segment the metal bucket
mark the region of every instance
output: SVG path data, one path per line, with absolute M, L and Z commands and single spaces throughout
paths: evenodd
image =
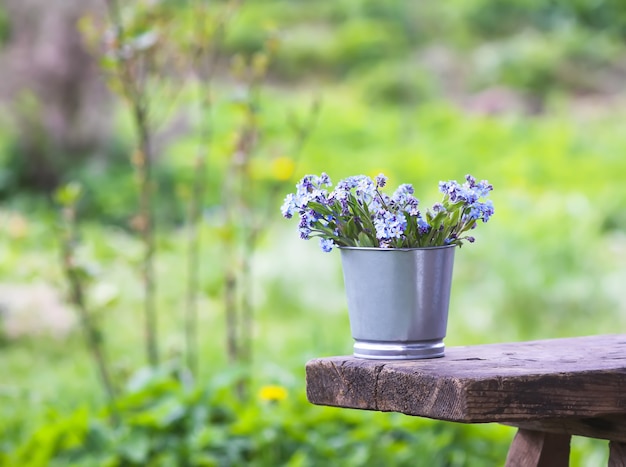
M 351 330 L 354 341 L 354 356 L 369 359 L 387 359 L 402 360 L 440 357 L 444 355 L 443 339 L 446 334 L 455 245 L 410 249 L 355 248 L 340 247 Z

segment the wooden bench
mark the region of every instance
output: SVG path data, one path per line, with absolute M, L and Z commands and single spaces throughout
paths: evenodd
M 443 358 L 410 361 L 366 360 L 347 356 L 313 359 L 306 365 L 307 397 L 313 404 L 397 413 L 463 423 L 481 423 L 494 422 L 519 427 L 506 458 L 506 466 L 536 466 L 557 467 L 569 465 L 570 437 L 576 435 L 609 440 L 609 467 L 626 466 L 626 335 L 609 335 L 448 348 Z

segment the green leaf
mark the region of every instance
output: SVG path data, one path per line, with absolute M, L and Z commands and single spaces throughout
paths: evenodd
M 326 206 L 320 203 L 312 201 L 309 201 L 307 205 L 314 210 L 319 213 L 325 215 L 331 215 L 332 211 Z
M 146 434 L 135 431 L 128 436 L 118 448 L 122 457 L 132 462 L 145 465 L 148 459 L 148 455 L 150 447 L 150 440 Z
M 117 286 L 102 282 L 98 282 L 92 287 L 90 297 L 92 306 L 96 309 L 104 309 L 113 306 L 119 298 L 119 290 Z
M 354 218 L 350 218 L 346 224 L 344 235 L 349 238 L 353 238 L 351 239 L 357 238 L 358 234 L 358 231 Z
M 376 246 L 374 242 L 366 233 L 362 232 L 361 231 L 358 235 L 358 246 L 365 247 L 374 247 Z
M 71 182 L 59 188 L 55 193 L 54 197 L 56 202 L 60 205 L 64 207 L 72 206 L 76 204 L 80 198 L 82 191 L 82 187 L 80 183 L 76 182 Z

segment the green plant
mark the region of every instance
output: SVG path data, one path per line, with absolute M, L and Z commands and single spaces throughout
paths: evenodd
M 10 23 L 6 9 L 6 8 L 0 6 L 0 45 L 2 45 L 6 42 L 10 35 Z
M 209 163 L 210 147 L 214 136 L 213 121 L 213 111 L 214 99 L 213 80 L 217 72 L 217 67 L 223 52 L 225 31 L 233 13 L 233 8 L 228 8 L 219 15 L 212 15 L 207 3 L 203 2 L 196 2 L 192 10 L 191 27 L 192 33 L 190 38 L 185 37 L 183 47 L 191 57 L 190 66 L 196 81 L 197 119 L 196 126 L 199 138 L 193 165 L 194 170 L 189 200 L 187 225 L 189 234 L 187 257 L 187 285 L 184 323 L 187 365 L 191 374 L 198 374 L 198 327 L 200 276 L 200 259 L 202 251 L 200 231 L 203 220 L 202 213 L 208 188 L 207 167 Z
M 404 108 L 410 108 L 427 101 L 436 99 L 440 95 L 440 91 L 431 72 L 423 67 L 402 61 L 398 63 L 391 63 L 387 62 L 382 66 L 373 67 L 366 72 L 358 71 L 351 76 L 350 84 L 361 92 L 364 100 L 374 105 L 400 106 Z
M 100 414 L 81 409 L 68 416 L 51 415 L 48 422 L 43 425 L 8 458 L 8 462 L 29 467 L 65 465 L 192 466 L 273 466 L 277 465 L 314 466 L 330 462 L 338 466 L 363 466 L 381 463 L 397 466 L 427 465 L 434 462 L 438 465 L 462 465 L 476 460 L 496 462 L 503 457 L 508 439 L 505 431 L 483 430 L 455 425 L 434 425 L 427 421 L 404 416 L 371 413 L 364 424 L 360 412 L 313 407 L 300 397 L 279 386 L 261 387 L 257 397 L 242 403 L 232 397 L 231 382 L 221 386 L 187 386 L 176 364 L 167 364 L 156 370 L 152 368 L 140 370 L 129 382 L 124 394 L 118 399 L 118 409 L 123 422 L 119 427 L 112 427 L 105 421 L 106 412 Z M 481 446 L 488 442 L 498 447 L 486 455 Z M 481 443 L 475 443 L 478 434 L 485 439 Z
M 160 354 L 186 359 L 180 316 L 190 295 L 198 299 L 198 369 L 193 390 L 182 363 L 169 391 L 146 390 L 116 429 L 109 424 L 97 377 L 79 335 L 59 341 L 44 336 L 5 340 L 0 361 L 0 401 L 0 465 L 25 465 L 41 443 L 40 465 L 90 465 L 141 458 L 161 463 L 154 451 L 167 437 L 177 464 L 185 452 L 245 465 L 399 465 L 481 465 L 501 462 L 512 433 L 509 428 L 438 425 L 408 417 L 312 407 L 303 399 L 302 363 L 311 357 L 349 352 L 340 269 L 294 238 L 282 225 L 266 223 L 277 207 L 273 195 L 296 183 L 292 173 L 334 173 L 341 178 L 358 171 L 373 176 L 382 171 L 395 183 L 408 178 L 425 197 L 437 196 L 431 182 L 480 169 L 497 187 L 498 220 L 455 266 L 457 278 L 449 335 L 450 346 L 484 342 L 489 339 L 514 340 L 610 332 L 624 321 L 624 265 L 623 174 L 626 169 L 620 108 L 610 110 L 600 95 L 591 114 L 581 112 L 580 101 L 558 103 L 536 118 L 508 115 L 492 118 L 465 114 L 452 105 L 432 98 L 431 82 L 421 82 L 442 57 L 421 52 L 424 45 L 434 43 L 470 58 L 490 51 L 476 81 L 483 87 L 502 84 L 541 95 L 604 90 L 605 73 L 614 73 L 619 85 L 622 44 L 615 39 L 620 23 L 620 2 L 512 2 L 508 13 L 492 0 L 457 1 L 416 7 L 402 2 L 265 0 L 248 4 L 235 17 L 241 48 L 230 25 L 225 38 L 229 54 L 242 51 L 242 70 L 248 68 L 271 32 L 282 46 L 272 53 L 268 79 L 248 112 L 245 76 L 235 84 L 224 56 L 208 93 L 193 89 L 186 65 L 196 49 L 180 45 L 193 36 L 197 2 L 167 1 L 176 30 L 165 46 L 183 49 L 166 73 L 181 90 L 177 107 L 210 127 L 212 138 L 182 130 L 172 146 L 160 147 L 152 171 L 156 235 Z M 82 180 L 81 249 L 105 266 L 86 292 L 89 304 L 95 299 L 94 288 L 113 283 L 119 291 L 119 301 L 98 312 L 106 342 L 116 385 L 144 361 L 137 342 L 142 283 L 136 272 L 144 252 L 141 242 L 127 231 L 127 220 L 136 214 L 137 180 L 129 165 L 128 146 L 135 147 L 132 121 L 123 113 L 114 135 L 120 156 L 114 164 L 100 160 L 64 173 L 64 180 Z M 8 160 L 15 132 L 7 124 L 0 129 L 0 155 L 5 196 L 0 211 L 0 271 L 5 283 L 41 281 L 67 286 L 59 267 L 57 238 L 50 234 L 53 216 L 47 203 L 22 191 Z M 255 232 L 247 276 L 237 275 L 237 313 L 245 292 L 254 310 L 253 374 L 233 370 L 222 347 L 227 328 L 222 317 L 225 267 L 230 266 L 223 252 L 227 242 L 237 256 Z M 251 112 L 257 119 L 258 143 L 238 184 L 247 189 L 232 207 L 232 225 L 224 222 L 227 176 L 238 134 Z M 208 440 L 195 441 L 191 431 L 180 431 L 180 420 L 158 430 L 149 425 L 173 398 L 188 410 L 191 405 L 222 414 L 227 420 L 209 423 Z M 195 231 L 200 241 L 197 295 L 185 279 L 193 230 L 184 228 L 196 179 L 206 175 L 202 217 Z M 287 399 L 238 402 L 233 396 L 243 378 L 249 381 L 249 392 L 268 381 L 289 388 Z M 311 87 L 324 86 L 324 107 L 285 122 L 284 108 L 306 108 Z M 572 456 L 572 466 L 600 465 L 605 446 L 584 444 Z M 155 113 L 170 105 L 170 93 L 157 86 L 147 86 Z M 490 32 L 467 11 L 486 16 L 508 30 Z M 209 149 L 205 174 L 195 170 L 198 147 Z M 182 384 L 186 391 L 207 390 L 194 404 L 177 389 Z M 211 95 L 209 118 L 196 110 L 200 100 Z M 155 15 L 147 30 L 159 29 L 160 15 Z M 137 396 L 130 388 L 121 392 L 121 400 Z M 312 278 L 326 290 L 322 302 Z M 68 444 L 82 440 L 92 451 Z M 319 113 L 312 136 L 305 133 Z M 283 79 L 304 78 L 297 86 Z M 99 442 L 86 441 L 85 429 Z M 227 374 L 229 383 L 215 387 Z M 54 444 L 64 448 L 51 455 Z M 335 82 L 349 73 L 349 81 Z M 156 442 L 145 441 L 149 432 Z
M 60 237 L 62 266 L 69 290 L 68 294 L 70 303 L 75 307 L 78 313 L 88 349 L 92 356 L 100 377 L 101 382 L 112 409 L 112 416 L 114 423 L 119 421 L 115 407 L 115 390 L 109 361 L 104 349 L 101 327 L 96 320 L 95 313 L 88 304 L 87 289 L 91 278 L 91 274 L 88 266 L 82 264 L 77 254 L 79 243 L 78 222 L 76 216 L 76 207 L 79 201 L 81 188 L 78 184 L 70 184 L 57 190 L 56 199 L 62 212 L 62 223 Z
M 156 306 L 156 287 L 154 268 L 155 246 L 154 199 L 153 195 L 154 187 L 153 167 L 155 163 L 154 140 L 154 124 L 148 87 L 159 73 L 159 41 L 164 41 L 152 18 L 162 12 L 140 7 L 130 11 L 122 7 L 117 0 L 107 0 L 106 4 L 111 35 L 109 49 L 104 57 L 105 63 L 113 72 L 113 87 L 118 90 L 128 103 L 136 135 L 135 149 L 130 159 L 136 171 L 138 180 L 138 213 L 134 220 L 134 226 L 140 234 L 144 245 L 144 256 L 142 264 L 142 272 L 144 288 L 144 331 L 147 359 L 150 364 L 155 366 L 159 363 L 157 311 Z
M 418 208 L 419 200 L 413 196 L 414 190 L 412 185 L 402 183 L 391 196 L 382 192 L 388 179 L 382 174 L 378 175 L 375 181 L 363 175 L 349 177 L 339 182 L 330 194 L 323 186 L 331 187 L 331 180 L 324 172 L 321 176 L 307 175 L 296 186 L 296 193 L 288 194 L 281 209 L 284 217 L 291 218 L 297 212 L 300 218 L 299 229 L 301 238 L 320 237 L 320 247 L 328 253 L 334 246 L 355 247 L 405 248 L 431 247 L 449 245 L 462 245 L 464 241 L 474 242 L 474 237 L 461 235 L 476 227 L 479 219 L 486 223 L 494 212 L 492 200 L 479 201 L 494 188 L 485 180 L 478 182 L 470 175 L 466 176 L 466 183 L 460 185 L 456 181 L 440 182 L 439 187 L 444 196 L 442 202 L 423 212 Z
M 400 115 L 391 108 L 366 106 L 352 88 L 328 88 L 318 123 L 304 150 L 297 172 L 313 173 L 328 170 L 340 177 L 354 173 L 355 165 L 372 176 L 383 170 L 394 184 L 410 178 L 429 200 L 438 196 L 432 181 L 480 168 L 498 188 L 492 195 L 498 206 L 497 222 L 481 232 L 481 237 L 456 264 L 448 342 L 450 346 L 489 342 L 495 335 L 499 341 L 532 339 L 612 332 L 616 325 L 625 325 L 623 283 L 625 260 L 624 225 L 619 218 L 625 193 L 622 177 L 626 164 L 620 149 L 626 142 L 619 113 L 580 120 L 568 113 L 529 117 L 490 118 L 465 114 L 442 103 L 432 102 Z M 357 465 L 368 457 L 395 465 L 478 465 L 502 462 L 513 431 L 506 427 L 439 425 L 408 417 L 309 406 L 304 397 L 302 363 L 316 356 L 345 354 L 351 347 L 339 265 L 318 253 L 314 245 L 302 244 L 275 214 L 275 203 L 260 218 L 276 217 L 254 253 L 255 359 L 250 392 L 268 382 L 288 388 L 289 396 L 283 401 L 238 403 L 233 396 L 242 373 L 233 374 L 222 347 L 226 328 L 220 313 L 201 313 L 199 322 L 201 362 L 196 384 L 209 390 L 216 403 L 239 419 L 237 436 L 247 435 L 247 442 L 271 448 L 276 443 L 305 465 L 308 455 L 324 464 Z M 0 374 L 12 376 L 0 382 L 0 465 L 23 465 L 13 460 L 18 448 L 36 431 L 85 407 L 90 419 L 106 425 L 100 387 L 79 334 L 59 342 L 45 336 L 8 341 L 1 350 Z M 141 241 L 121 228 L 82 218 L 82 251 L 104 266 L 95 285 L 116 284 L 120 298 L 101 315 L 115 381 L 122 381 L 145 361 L 136 337 L 142 318 L 132 311 L 141 306 L 140 284 L 134 270 L 142 255 Z M 0 272 L 6 281 L 27 282 L 36 280 L 65 285 L 58 265 L 58 241 L 50 233 L 55 216 L 42 204 L 36 206 L 16 197 L 1 207 Z M 179 311 L 184 307 L 187 236 L 185 229 L 173 228 L 160 237 L 160 299 L 165 353 L 183 358 Z M 221 263 L 223 226 L 218 210 L 212 210 L 202 228 L 201 305 L 210 310 L 221 309 L 222 269 L 211 266 Z M 283 125 L 286 105 L 304 107 L 308 99 L 298 92 L 268 89 L 263 103 L 265 130 L 286 140 L 292 133 Z M 176 147 L 170 160 L 178 184 L 189 186 L 194 140 Z M 600 465 L 607 446 L 583 444 L 572 455 L 572 466 Z M 286 183 L 274 178 L 273 164 L 254 165 L 256 187 L 260 191 L 276 185 L 287 192 Z M 229 112 L 215 120 L 216 141 L 213 164 L 222 162 L 227 144 L 221 136 L 232 127 Z M 242 440 L 218 429 L 223 449 Z M 288 436 L 273 428 L 265 434 L 270 420 L 288 428 Z M 113 191 L 118 172 L 102 174 Z M 223 171 L 213 172 L 210 181 L 220 187 Z M 11 219 L 19 215 L 24 220 L 15 226 Z M 318 288 L 326 290 L 321 303 Z M 206 198 L 216 204 L 213 192 Z
M 233 61 L 232 72 L 241 89 L 234 102 L 238 117 L 235 127 L 235 141 L 228 154 L 228 164 L 225 172 L 222 196 L 225 230 L 222 240 L 225 253 L 225 271 L 223 297 L 225 307 L 227 339 L 227 355 L 232 363 L 240 362 L 250 365 L 253 359 L 252 332 L 254 321 L 252 298 L 253 291 L 252 276 L 252 261 L 259 239 L 267 227 L 267 213 L 284 184 L 291 174 L 315 123 L 319 108 L 318 102 L 314 101 L 304 119 L 293 115 L 289 123 L 291 148 L 290 155 L 273 159 L 274 175 L 268 180 L 258 174 L 260 164 L 267 165 L 267 152 L 260 151 L 261 139 L 264 135 L 263 120 L 265 116 L 263 94 L 269 64 L 277 44 L 274 37 L 269 36 L 265 48 L 250 57 L 236 56 Z M 244 383 L 241 387 L 242 394 L 245 388 Z

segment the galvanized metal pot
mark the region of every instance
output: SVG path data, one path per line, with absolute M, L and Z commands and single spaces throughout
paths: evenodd
M 430 358 L 444 356 L 444 338 L 446 334 L 455 245 L 438 247 L 402 249 L 340 247 L 351 330 L 354 341 L 354 356 L 371 359 L 392 359 L 397 360 Z

